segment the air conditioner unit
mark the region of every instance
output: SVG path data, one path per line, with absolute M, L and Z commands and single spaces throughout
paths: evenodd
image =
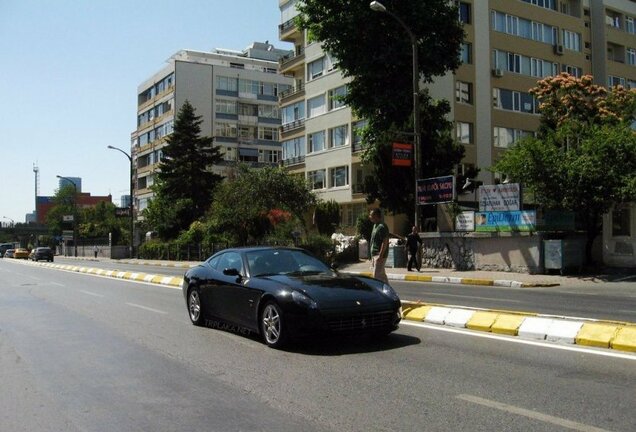
M 491 70 L 493 71 L 492 72 L 493 76 L 498 77 L 502 77 L 504 74 L 504 70 L 500 68 L 495 68 Z
M 563 55 L 564 53 L 564 49 L 563 45 L 554 45 L 553 47 L 555 55 Z

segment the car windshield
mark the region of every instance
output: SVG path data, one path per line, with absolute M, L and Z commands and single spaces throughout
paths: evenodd
M 266 249 L 246 252 L 247 259 L 250 271 L 250 275 L 254 277 L 276 275 L 306 275 L 326 273 L 332 273 L 331 269 L 322 262 L 307 253 L 300 250 L 286 249 Z

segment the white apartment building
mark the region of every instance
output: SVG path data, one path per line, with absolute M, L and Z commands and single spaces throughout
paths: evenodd
M 166 66 L 138 86 L 137 129 L 131 135 L 131 152 L 133 159 L 134 204 L 138 218 L 154 194 L 151 189 L 162 157 L 162 149 L 166 144 L 166 137 L 172 133 L 175 116 L 187 99 L 194 107 L 196 116 L 202 116 L 201 135 L 214 137 L 214 146 L 220 146 L 225 162 L 213 169 L 223 175 L 229 167 L 239 162 L 248 163 L 253 166 L 274 165 L 280 163 L 281 151 L 279 132 L 281 117 L 278 102 L 279 93 L 287 91 L 293 82 L 290 78 L 278 73 L 278 59 L 290 53 L 286 50 L 276 49 L 272 44 L 256 42 L 243 51 L 217 49 L 212 52 L 182 50 L 169 57 Z
M 578 76 L 592 73 L 597 84 L 608 86 L 620 85 L 636 89 L 636 2 L 628 0 L 456 0 L 466 35 L 461 54 L 462 64 L 458 70 L 437 79 L 429 88 L 432 96 L 452 101 L 451 119 L 455 122 L 457 140 L 464 144 L 466 151 L 460 170 L 473 166 L 481 169 L 479 179 L 486 184 L 493 183 L 499 175 L 486 170 L 519 138 L 535 132 L 539 125 L 538 105 L 528 90 L 536 85 L 537 80 L 563 72 Z M 282 116 L 281 139 L 283 147 L 282 162 L 293 172 L 303 173 L 310 181 L 321 198 L 338 200 L 343 210 L 342 225 L 352 225 L 357 215 L 366 211 L 367 206 L 361 190 L 364 170 L 360 163 L 355 128 L 359 121 L 352 117 L 350 109 L 333 101 L 330 96 L 346 92 L 346 83 L 337 69 L 337 61 L 321 50 L 320 43 L 308 43 L 304 33 L 294 23 L 299 0 L 278 0 L 281 12 L 280 39 L 295 44 L 294 54 L 281 60 L 281 72 L 294 76 L 294 86 L 280 97 Z M 621 206 L 619 216 L 607 215 L 604 240 L 604 253 L 608 260 L 636 265 L 636 212 L 633 206 Z M 459 196 L 465 202 L 475 200 L 473 193 Z M 611 221 L 622 221 L 620 227 L 612 228 Z

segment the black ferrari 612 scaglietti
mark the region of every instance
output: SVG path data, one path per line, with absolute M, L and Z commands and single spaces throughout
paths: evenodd
M 340 274 L 304 250 L 295 248 L 253 247 L 229 249 L 218 252 L 206 261 L 186 272 L 182 287 L 190 319 L 194 325 L 216 327 L 216 322 L 221 322 L 259 333 L 268 346 L 279 348 L 292 337 L 320 332 L 349 333 L 363 332 L 385 335 L 397 329 L 401 318 L 401 305 L 399 297 L 389 285 L 373 278 Z

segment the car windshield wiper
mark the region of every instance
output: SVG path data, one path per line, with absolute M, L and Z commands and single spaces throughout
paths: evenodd
M 268 273 L 260 273 L 252 276 L 255 277 L 263 277 L 279 275 L 282 273 L 276 272 L 272 272 Z
M 300 270 L 296 271 L 285 273 L 285 275 L 292 276 L 296 276 L 315 275 L 325 273 L 325 271 L 319 270 Z

